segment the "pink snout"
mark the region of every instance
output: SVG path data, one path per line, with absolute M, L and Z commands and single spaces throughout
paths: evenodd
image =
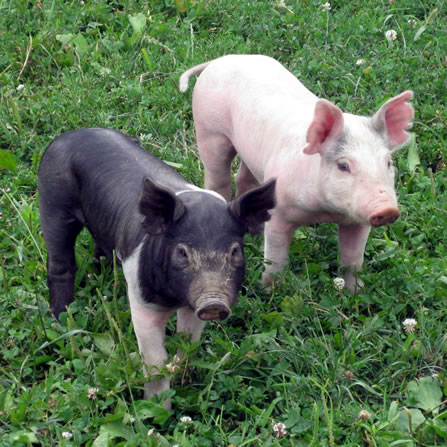
M 374 227 L 377 227 L 385 225 L 389 225 L 393 223 L 397 220 L 400 215 L 400 211 L 396 208 L 390 207 L 379 211 L 370 216 L 369 219 L 370 224 Z

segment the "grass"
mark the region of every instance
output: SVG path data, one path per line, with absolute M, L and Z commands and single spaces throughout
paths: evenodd
M 445 374 L 447 347 L 447 268 L 446 83 L 447 20 L 445 3 L 441 0 L 333 1 L 329 12 L 317 1 L 154 0 L 150 2 L 103 0 L 79 2 L 0 0 L 0 282 L 0 438 L 2 446 L 54 445 L 119 446 L 436 446 L 447 445 L 447 378 Z M 93 245 L 86 233 L 78 240 L 76 300 L 60 325 L 48 313 L 44 246 L 39 226 L 36 185 L 38 163 L 46 146 L 61 132 L 80 127 L 112 127 L 138 137 L 147 149 L 176 166 L 187 179 L 201 186 L 204 173 L 195 148 L 190 92 L 181 95 L 176 86 L 179 75 L 190 66 L 230 53 L 263 53 L 277 58 L 319 96 L 332 100 L 347 112 L 371 115 L 387 98 L 409 88 L 415 90 L 415 144 L 396 153 L 397 186 L 403 216 L 391 227 L 373 230 L 366 249 L 363 295 L 336 291 L 332 281 L 338 274 L 336 230 L 330 225 L 303 227 L 293 237 L 291 261 L 283 280 L 271 293 L 261 289 L 262 237 L 247 239 L 246 252 L 248 265 L 244 289 L 230 321 L 208 325 L 201 343 L 192 346 L 169 326 L 168 349 L 172 356 L 180 345 L 188 354 L 179 371 L 173 374 L 172 412 L 165 411 L 156 401 L 142 402 L 143 375 L 129 312 L 122 273 L 105 262 L 98 266 L 92 259 Z M 287 434 L 277 438 L 272 428 L 273 422 L 285 422 Z M 407 318 L 417 319 L 416 332 L 405 333 L 402 323 Z M 387 30 L 396 29 L 397 40 L 389 42 L 384 38 Z M 89 388 L 99 388 L 95 399 L 88 399 Z M 191 423 L 180 422 L 183 415 L 193 418 Z

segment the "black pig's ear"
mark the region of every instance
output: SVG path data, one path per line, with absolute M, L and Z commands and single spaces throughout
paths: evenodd
M 139 210 L 144 217 L 142 224 L 148 233 L 152 235 L 156 235 L 161 234 L 166 231 L 168 225 L 177 221 L 182 217 L 185 212 L 185 207 L 182 201 L 171 191 L 158 185 L 149 178 L 145 178 L 141 190 L 139 198 Z
M 246 226 L 246 232 L 252 234 L 256 234 L 262 231 L 263 223 L 270 219 L 270 214 L 268 211 L 275 207 L 275 193 L 276 179 L 271 179 L 260 186 L 244 193 L 229 204 L 231 212 L 240 220 L 244 221 Z

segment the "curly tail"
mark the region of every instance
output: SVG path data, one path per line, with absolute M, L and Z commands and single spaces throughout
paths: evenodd
M 196 66 L 186 71 L 180 76 L 179 81 L 179 88 L 181 92 L 185 92 L 188 88 L 189 78 L 192 76 L 202 72 L 212 61 L 210 61 Z

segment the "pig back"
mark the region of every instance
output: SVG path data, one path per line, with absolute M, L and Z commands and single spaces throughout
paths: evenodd
M 306 88 L 293 74 L 272 58 L 259 55 L 233 55 L 220 58 L 210 63 L 197 80 L 193 95 L 193 110 L 199 148 L 201 141 L 208 151 L 210 146 L 205 140 L 216 134 L 224 135 L 230 142 L 258 180 L 262 182 L 264 169 L 270 158 L 281 150 L 284 139 L 294 139 L 304 146 L 306 124 L 310 122 L 317 97 Z
M 138 145 L 137 141 L 117 131 L 109 129 L 82 129 L 66 133 L 55 139 L 43 155 L 40 167 L 40 193 L 52 198 L 53 203 L 67 209 L 89 229 L 98 245 L 108 254 L 114 250 L 121 251 L 123 256 L 134 249 L 145 234 L 141 226 L 142 217 L 138 210 L 138 200 L 144 178 L 149 177 L 164 187 L 174 191 L 194 188 L 180 174 Z

